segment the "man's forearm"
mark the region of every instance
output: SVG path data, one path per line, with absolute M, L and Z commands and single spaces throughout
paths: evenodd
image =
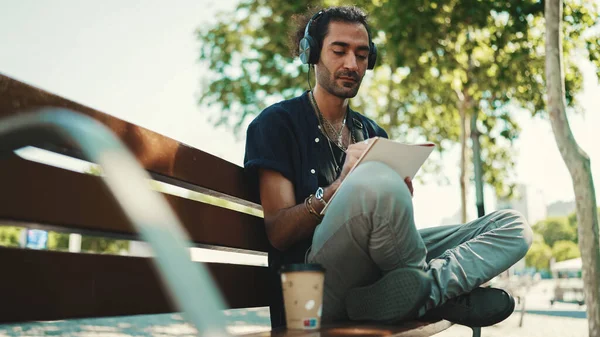
M 285 251 L 295 243 L 310 236 L 319 222 L 316 217 L 307 210 L 303 201 L 302 203 L 292 207 L 280 210 L 274 215 L 268 218 L 265 218 L 265 222 L 268 236 L 271 243 L 275 248 L 281 251 Z
M 317 217 L 308 210 L 304 200 L 299 204 L 289 208 L 279 210 L 275 215 L 265 218 L 265 222 L 269 239 L 272 245 L 280 251 L 284 251 L 297 242 L 311 236 L 314 230 L 320 221 Z M 327 202 L 331 198 L 339 186 L 339 182 L 335 181 L 332 185 L 324 188 L 324 198 Z M 325 206 L 318 202 L 313 195 L 310 205 L 318 215 Z

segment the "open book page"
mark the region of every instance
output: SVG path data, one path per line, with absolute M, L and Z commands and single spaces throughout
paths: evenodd
M 395 170 L 402 179 L 409 177 L 413 179 L 425 161 L 429 156 L 435 147 L 434 143 L 429 142 L 414 144 L 407 144 L 385 138 L 377 137 L 370 140 L 370 144 L 351 170 L 348 176 L 359 166 L 364 163 L 372 161 L 377 161 L 386 164 Z M 343 185 L 344 181 L 339 187 L 320 214 L 324 214 L 329 205 Z

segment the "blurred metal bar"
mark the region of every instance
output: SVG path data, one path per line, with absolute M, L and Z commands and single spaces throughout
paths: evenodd
M 150 243 L 155 254 L 155 261 L 161 276 L 175 303 L 189 322 L 195 325 L 201 336 L 229 336 L 225 327 L 224 302 L 209 273 L 205 267 L 191 261 L 188 248 L 190 240 L 165 200 L 152 190 L 148 184 L 149 176 L 120 142 L 105 126 L 91 118 L 64 108 L 42 108 L 0 120 L 0 155 L 22 147 L 41 143 L 66 141 L 81 150 L 86 159 L 101 165 L 105 173 L 104 181 L 119 203 L 128 218 L 144 240 Z

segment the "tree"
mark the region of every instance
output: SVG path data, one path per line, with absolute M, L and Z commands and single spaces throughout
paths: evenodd
M 48 233 L 48 249 L 53 250 L 65 251 L 69 249 L 69 233 L 64 233 L 52 231 Z
M 129 241 L 125 240 L 118 240 L 104 237 L 83 235 L 81 242 L 81 251 L 84 252 L 103 253 L 118 254 L 123 250 L 128 251 L 129 247 Z M 55 250 L 65 251 L 69 249 L 69 233 L 53 232 L 49 232 L 48 245 L 48 249 Z
M 578 232 L 577 227 L 578 229 L 577 218 L 577 214 L 575 211 L 568 216 L 568 221 L 569 225 L 573 230 L 576 234 L 575 242 L 578 243 Z M 600 207 L 598 207 L 597 211 L 599 218 L 600 216 Z
M 545 243 L 551 247 L 558 241 L 571 241 L 575 242 L 576 236 L 576 229 L 570 226 L 566 217 L 553 217 L 541 221 L 534 226 L 534 231 L 542 235 Z
M 550 261 L 552 257 L 552 249 L 544 242 L 542 236 L 536 235 L 532 244 L 525 258 L 526 266 L 536 268 L 536 270 L 541 271 L 545 270 L 548 271 L 550 266 Z
M 552 255 L 557 262 L 576 258 L 580 257 L 579 249 L 577 244 L 571 241 L 560 240 L 556 242 L 552 247 Z
M 10 226 L 0 226 L 0 246 L 13 247 L 19 247 L 19 239 L 21 234 L 22 228 L 18 227 Z
M 582 276 L 584 284 L 584 291 L 587 307 L 588 330 L 590 337 L 600 337 L 600 236 L 598 222 L 597 206 L 589 156 L 578 145 L 569 126 L 566 113 L 565 90 L 565 74 L 563 66 L 563 0 L 545 0 L 546 34 L 545 50 L 546 54 L 545 70 L 547 87 L 547 106 L 553 131 L 558 148 L 572 178 L 575 195 L 579 238 L 579 247 L 581 252 L 583 265 L 582 270 Z M 594 48 L 598 48 L 600 44 L 596 44 Z
M 534 114 L 544 112 L 543 89 L 543 4 L 535 0 L 486 1 L 470 0 L 436 0 L 427 2 L 362 0 L 355 3 L 369 13 L 379 53 L 377 67 L 366 78 L 358 97 L 352 100 L 353 107 L 376 119 L 389 133 L 391 138 L 409 141 L 425 138 L 438 144 L 437 148 L 441 153 L 457 144 L 461 144 L 460 178 L 463 221 L 466 217 L 466 190 L 472 169 L 468 162 L 472 119 L 480 134 L 483 179 L 502 196 L 511 196 L 513 184 L 513 154 L 512 141 L 518 137 L 519 127 L 511 117 L 511 106 L 519 106 Z M 298 95 L 306 88 L 306 67 L 302 67 L 289 51 L 287 35 L 292 17 L 306 10 L 307 5 L 344 4 L 348 1 L 309 1 L 304 3 L 282 0 L 245 0 L 238 5 L 235 12 L 222 16 L 216 24 L 197 31 L 201 42 L 200 59 L 206 62 L 211 71 L 204 84 L 200 104 L 217 106 L 220 110 L 215 123 L 229 125 L 237 132 L 245 121 L 276 101 Z M 569 24 L 569 38 L 581 41 L 580 35 L 594 23 L 594 11 L 573 0 L 570 4 L 573 19 Z M 581 89 L 581 76 L 575 64 L 567 63 L 566 93 L 569 106 L 576 107 L 575 93 Z M 565 53 L 576 45 L 568 44 Z

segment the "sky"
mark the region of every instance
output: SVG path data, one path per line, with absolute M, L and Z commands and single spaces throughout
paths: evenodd
M 97 2 L 70 0 L 38 1 L 32 0 L 0 0 L 0 73 L 4 74 L 104 112 L 145 127 L 240 165 L 243 160 L 245 130 L 236 136 L 228 129 L 214 127 L 207 119 L 214 111 L 197 105 L 201 80 L 207 71 L 206 65 L 198 61 L 200 44 L 194 33 L 197 28 L 214 22 L 217 12 L 235 9 L 235 0 L 180 0 L 173 2 L 155 0 L 133 1 L 106 0 Z M 515 144 L 519 155 L 515 158 L 517 179 L 537 195 L 539 200 L 537 214 L 542 214 L 544 206 L 553 202 L 574 200 L 570 175 L 559 153 L 548 120 L 530 118 L 526 112 L 517 115 L 523 133 Z M 444 158 L 444 174 L 452 180 L 450 185 L 442 186 L 432 183 L 416 184 L 414 202 L 416 223 L 418 228 L 451 223 L 460 206 L 458 180 L 458 148 Z M 584 91 L 579 99 L 587 114 L 579 116 L 570 116 L 570 123 L 577 140 L 590 157 L 598 197 L 600 193 L 600 167 L 596 161 L 600 158 L 600 148 L 595 133 L 600 125 L 600 87 L 593 75 L 594 68 L 584 63 Z M 498 207 L 489 187 L 485 193 L 486 212 Z M 469 192 L 469 219 L 475 218 L 474 191 Z

